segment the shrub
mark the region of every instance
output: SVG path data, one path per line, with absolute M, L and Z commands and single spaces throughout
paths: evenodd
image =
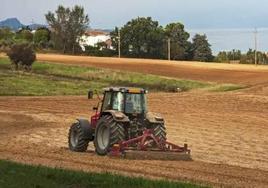
M 9 57 L 16 70 L 18 70 L 19 66 L 21 66 L 24 70 L 28 71 L 31 70 L 32 65 L 33 63 L 36 59 L 36 55 L 31 45 L 27 43 L 23 43 L 19 44 L 13 44 L 11 48 L 7 54 Z
M 107 49 L 109 48 L 104 48 L 100 49 L 99 47 L 87 46 L 85 46 L 85 53 L 88 55 L 94 56 L 105 57 L 111 57 L 116 55 L 116 51 L 115 50 Z

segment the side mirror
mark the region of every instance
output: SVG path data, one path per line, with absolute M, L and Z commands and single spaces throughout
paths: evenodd
M 89 90 L 91 91 L 88 91 L 88 99 L 92 99 L 93 97 L 93 91 Z
M 98 110 L 98 107 L 93 107 L 93 110 L 96 111 Z

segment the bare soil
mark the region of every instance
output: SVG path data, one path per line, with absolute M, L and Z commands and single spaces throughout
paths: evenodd
M 67 147 L 67 138 L 68 128 L 75 118 L 83 116 L 87 117 L 91 114 L 90 109 L 96 104 L 96 100 L 88 100 L 83 96 L 55 97 L 0 97 L 0 158 L 13 160 L 24 163 L 45 165 L 53 167 L 60 167 L 95 172 L 112 172 L 132 176 L 142 176 L 150 178 L 159 178 L 188 181 L 219 187 L 268 187 L 268 131 L 267 126 L 268 96 L 245 94 L 241 92 L 221 93 L 209 93 L 201 91 L 178 94 L 156 93 L 149 95 L 149 107 L 152 111 L 161 113 L 166 120 L 169 141 L 179 144 L 188 143 L 192 151 L 193 162 L 180 161 L 126 160 L 95 156 L 92 143 L 87 153 L 78 153 L 70 152 Z
M 262 65 L 257 66 L 253 65 L 229 64 L 192 62 L 180 61 L 151 60 L 142 59 L 112 58 L 93 57 L 83 56 L 57 55 L 59 54 L 38 54 L 37 59 L 41 61 L 45 61 L 61 63 L 73 65 L 88 66 L 123 70 L 128 71 L 146 73 L 177 78 L 216 82 L 223 83 L 235 83 L 247 85 L 252 85 L 259 84 L 268 83 L 268 66 Z
M 149 107 L 151 111 L 161 113 L 165 119 L 168 132 L 168 139 L 177 144 L 187 143 L 191 149 L 194 162 L 179 161 L 127 160 L 95 156 L 92 143 L 86 153 L 78 153 L 70 152 L 67 147 L 67 136 L 69 127 L 76 117 L 88 117 L 92 114 L 91 109 L 97 103 L 96 99 L 87 100 L 85 96 L 29 97 L 0 97 L 0 159 L 7 159 L 30 164 L 40 164 L 54 167 L 58 167 L 95 172 L 112 172 L 130 176 L 142 176 L 150 178 L 159 178 L 188 181 L 219 187 L 268 187 L 268 121 L 267 117 L 268 111 L 268 66 L 215 64 L 188 62 L 174 62 L 151 60 L 104 58 L 67 56 L 46 54 L 38 54 L 38 60 L 45 61 L 52 61 L 60 63 L 99 67 L 154 74 L 164 76 L 224 83 L 236 83 L 250 86 L 246 89 L 233 92 L 217 93 L 201 91 L 193 91 L 185 93 L 170 94 L 164 93 L 155 93 L 149 94 Z

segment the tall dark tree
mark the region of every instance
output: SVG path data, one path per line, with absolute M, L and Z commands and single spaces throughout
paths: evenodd
M 75 47 L 78 46 L 79 40 L 82 35 L 85 31 L 88 26 L 89 22 L 89 20 L 88 16 L 84 12 L 84 8 L 76 5 L 72 9 L 68 8 L 66 8 L 60 5 L 57 10 L 53 13 L 49 11 L 45 16 L 47 21 L 49 25 L 52 29 L 52 37 L 54 41 L 55 45 L 56 48 L 61 49 L 62 49 L 63 53 L 68 52 L 76 53 L 75 52 Z
M 122 55 L 130 57 L 153 58 L 162 58 L 163 40 L 163 28 L 159 26 L 158 21 L 153 21 L 151 17 L 139 17 L 132 20 L 122 27 L 120 31 L 121 39 L 121 49 Z M 112 41 L 118 40 L 116 35 L 118 35 L 118 28 L 112 34 Z M 115 47 L 119 46 L 115 42 Z
M 116 28 L 111 32 L 110 33 L 111 39 L 112 41 L 112 45 L 118 55 L 118 48 L 119 34 L 119 28 L 118 27 L 114 27 Z
M 213 60 L 213 57 L 211 48 L 210 48 L 211 46 L 208 41 L 207 38 L 207 36 L 205 35 L 196 34 L 193 39 L 192 48 L 192 50 L 193 60 L 198 61 L 204 61 L 204 62 L 208 61 L 208 62 Z
M 79 41 L 80 37 L 84 34 L 87 28 L 89 23 L 89 19 L 88 15 L 85 15 L 84 10 L 84 8 L 80 6 L 74 6 L 71 11 L 70 14 L 70 16 L 68 24 L 68 33 L 70 44 L 71 49 L 73 54 L 75 53 L 75 47 L 78 46 Z
M 67 37 L 66 33 L 68 29 L 68 27 L 67 23 L 69 18 L 70 10 L 69 8 L 66 8 L 60 5 L 57 10 L 53 13 L 49 11 L 48 14 L 45 15 L 47 22 L 48 23 L 52 30 L 52 40 L 54 41 L 55 47 L 55 48 L 60 50 L 61 49 L 65 54 L 66 50 Z
M 166 39 L 170 39 L 171 47 L 171 59 L 176 60 L 185 60 L 189 56 L 189 52 L 190 44 L 188 41 L 190 34 L 185 31 L 184 26 L 183 24 L 179 23 L 169 23 L 165 28 L 165 33 Z

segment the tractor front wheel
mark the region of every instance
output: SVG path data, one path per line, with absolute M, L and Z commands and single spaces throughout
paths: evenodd
M 115 144 L 119 143 L 121 141 L 125 140 L 125 131 L 123 125 L 120 123 L 115 121 L 112 116 L 108 115 L 106 115 L 102 117 L 101 118 L 98 122 L 97 127 L 95 133 L 94 143 L 95 149 L 97 154 L 101 155 L 105 155 L 109 152 L 111 147 Z

